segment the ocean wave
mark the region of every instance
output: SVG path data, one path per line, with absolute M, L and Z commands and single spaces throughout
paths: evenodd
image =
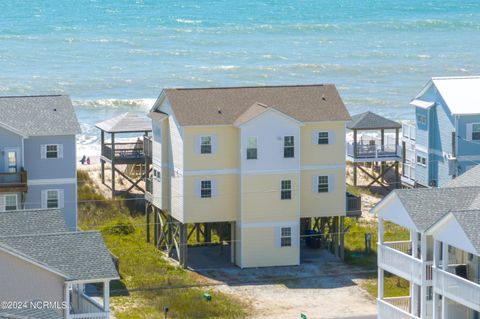
M 201 24 L 202 22 L 202 20 L 197 20 L 185 19 L 179 18 L 174 20 L 178 23 L 185 24 Z
M 113 108 L 118 107 L 124 107 L 143 108 L 147 109 L 153 106 L 155 99 L 142 98 L 144 99 L 108 99 L 86 100 L 73 100 L 73 105 L 76 107 L 85 107 L 100 108 L 109 107 Z

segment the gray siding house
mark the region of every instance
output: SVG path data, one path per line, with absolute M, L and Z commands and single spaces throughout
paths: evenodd
M 76 146 L 75 135 L 81 132 L 70 98 L 63 95 L 46 95 L 44 96 L 12 96 L 0 97 L 0 212 L 19 209 L 60 208 L 70 229 L 76 229 L 77 225 L 76 157 Z

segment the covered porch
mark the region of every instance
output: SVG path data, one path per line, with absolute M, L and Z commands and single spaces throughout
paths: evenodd
M 110 319 L 110 304 L 109 306 L 110 291 L 109 287 L 110 281 L 104 281 L 102 282 L 67 282 L 65 286 L 65 296 L 68 307 L 66 311 L 66 319 Z M 88 295 L 85 288 L 87 284 L 102 284 L 103 298 L 99 298 Z

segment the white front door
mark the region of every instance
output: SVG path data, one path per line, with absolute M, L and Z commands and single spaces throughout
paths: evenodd
M 4 152 L 5 156 L 4 160 L 5 166 L 5 170 L 6 172 L 15 173 L 19 172 L 20 167 L 19 166 L 19 148 L 5 148 Z

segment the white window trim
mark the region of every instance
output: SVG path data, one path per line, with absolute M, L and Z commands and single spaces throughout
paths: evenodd
M 292 190 L 293 186 L 292 180 L 288 179 L 289 180 L 285 179 L 280 181 L 280 189 L 281 187 L 280 194 L 280 199 L 283 200 L 292 200 L 293 198 L 293 192 Z M 286 181 L 290 182 L 290 188 L 286 189 L 283 189 L 283 182 Z M 282 195 L 284 191 L 288 191 L 290 194 L 290 198 L 282 198 Z
M 50 192 L 54 191 L 57 193 L 58 203 L 57 207 L 51 207 L 51 209 L 55 209 L 55 208 L 59 209 L 64 208 L 64 190 L 62 189 L 43 189 L 42 192 L 41 196 L 42 198 L 42 208 L 48 208 L 48 192 Z
M 288 248 L 293 246 L 293 227 L 288 226 L 286 227 L 281 227 L 280 230 L 280 247 L 283 248 Z M 290 244 L 288 245 L 282 245 L 282 239 L 287 239 L 289 238 L 290 240 Z M 289 229 L 290 233 L 290 235 L 288 236 L 284 236 L 283 234 L 283 230 L 285 229 Z
M 471 141 L 480 141 L 480 139 L 474 139 L 473 136 L 474 133 L 473 128 L 474 125 L 480 125 L 480 123 L 476 122 L 478 123 L 471 123 L 471 132 L 469 136 L 467 137 L 469 137 Z
M 258 140 L 257 136 L 248 136 L 247 139 L 246 151 L 245 158 L 248 160 L 257 160 L 258 158 Z M 256 157 L 254 158 L 248 158 L 248 150 L 251 149 L 255 149 L 256 151 Z M 255 148 L 250 148 L 249 145 L 250 147 L 249 143 L 251 138 L 254 138 L 255 140 Z
M 7 208 L 7 197 L 12 196 L 16 197 L 15 198 L 15 210 L 19 210 L 18 194 L 3 194 L 1 195 L 0 196 L 0 212 L 5 212 L 7 211 L 6 206 Z
M 417 164 L 423 167 L 426 167 L 427 159 L 425 156 L 420 155 L 416 155 L 416 156 L 415 160 Z M 425 164 L 422 163 L 422 159 L 425 159 Z M 420 161 L 417 160 L 420 158 Z
M 41 148 L 41 159 L 55 160 L 56 159 L 62 159 L 64 155 L 63 148 L 63 144 L 57 144 L 52 143 L 48 144 L 42 144 L 40 148 Z M 53 157 L 49 158 L 47 156 L 47 147 L 49 146 L 56 146 L 57 148 L 57 157 Z
M 328 131 L 318 131 L 316 135 L 317 139 L 316 144 L 319 145 L 330 145 L 331 143 L 331 133 Z M 319 143 L 321 133 L 325 133 L 327 134 L 326 139 L 327 139 L 327 143 Z
M 294 159 L 296 156 L 296 151 L 295 144 L 296 146 L 295 136 L 293 135 L 287 135 L 283 136 L 282 146 L 283 156 L 284 159 Z M 291 157 L 285 157 L 285 149 L 287 148 L 293 148 L 293 156 Z M 293 139 L 293 146 L 286 146 L 286 137 L 292 137 Z

